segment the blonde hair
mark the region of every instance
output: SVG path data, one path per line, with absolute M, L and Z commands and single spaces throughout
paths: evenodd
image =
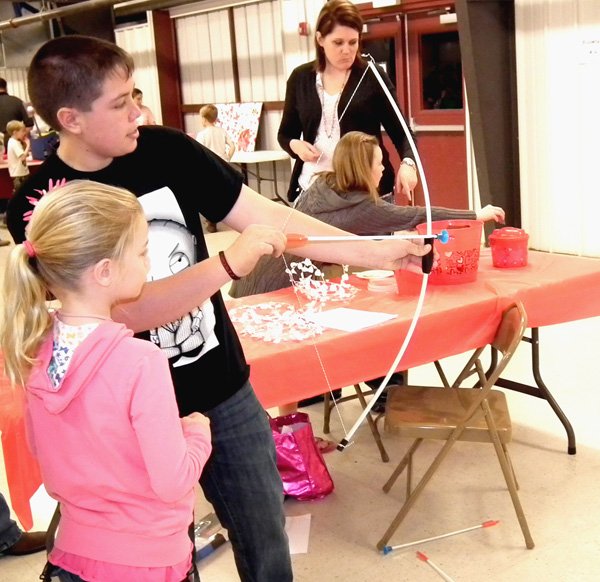
M 217 121 L 218 117 L 218 108 L 212 104 L 208 104 L 201 107 L 199 111 L 201 117 L 213 125 Z
M 25 124 L 22 121 L 18 120 L 12 120 L 7 123 L 6 129 L 6 133 L 10 136 L 12 136 L 15 132 L 24 128 L 25 128 Z
M 77 291 L 84 270 L 105 258 L 119 259 L 134 236 L 136 224 L 143 211 L 135 195 L 123 189 L 85 180 L 76 180 L 59 187 L 42 197 L 33 212 L 24 243 L 15 246 L 9 254 L 3 285 L 4 302 L 0 324 L 0 343 L 3 349 L 6 375 L 13 384 L 24 384 L 31 368 L 35 363 L 38 350 L 44 338 L 52 326 L 52 318 L 48 310 L 47 301 L 53 299 L 52 289 L 66 289 Z
M 376 137 L 359 131 L 351 131 L 342 136 L 335 148 L 332 161 L 332 171 L 321 173 L 329 187 L 339 193 L 355 191 L 367 191 L 374 201 L 379 201 L 378 184 L 374 182 L 372 175 L 372 165 L 376 148 L 380 146 Z

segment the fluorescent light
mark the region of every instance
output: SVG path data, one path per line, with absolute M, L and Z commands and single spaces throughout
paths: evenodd
M 391 6 L 393 6 L 397 4 L 397 0 L 372 0 L 372 4 L 373 8 L 381 8 Z
M 448 13 L 440 15 L 439 20 L 440 18 L 440 24 L 449 24 L 456 23 L 457 21 L 457 14 L 455 13 Z

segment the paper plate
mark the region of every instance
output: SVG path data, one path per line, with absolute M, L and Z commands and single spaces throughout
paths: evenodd
M 383 279 L 394 276 L 394 272 L 390 270 L 369 270 L 367 271 L 357 272 L 353 274 L 358 277 L 364 279 Z

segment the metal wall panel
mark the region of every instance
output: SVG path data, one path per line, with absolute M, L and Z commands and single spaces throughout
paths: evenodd
M 22 100 L 27 103 L 29 99 L 27 88 L 27 67 L 2 67 L 0 70 L 0 77 L 4 78 L 7 82 L 7 89 L 9 94 L 19 97 Z
M 563 0 L 559 2 L 544 2 L 540 0 L 517 0 L 515 4 L 521 183 L 523 227 L 530 233 L 530 246 L 541 250 L 600 257 L 600 239 L 597 235 L 597 217 L 600 213 L 600 189 L 597 176 L 598 140 L 600 121 L 594 96 L 600 93 L 600 3 L 587 0 Z
M 230 34 L 227 9 L 208 13 L 179 18 L 175 22 L 181 81 L 182 97 L 185 104 L 198 104 L 216 102 L 235 102 L 235 90 L 230 42 Z
M 158 124 L 162 124 L 161 104 L 157 68 L 155 44 L 151 24 L 147 23 L 133 26 L 115 29 L 115 43 L 131 54 L 134 60 L 135 66 L 134 78 L 136 87 L 143 91 L 143 103 L 151 109 Z
M 228 8 L 220 9 L 178 17 L 175 21 L 181 71 L 182 92 L 184 104 L 235 102 L 235 90 L 230 39 L 235 39 L 240 87 L 240 102 L 260 101 L 280 101 L 284 99 L 286 78 L 284 74 L 280 3 L 276 0 L 246 4 L 232 8 L 233 14 L 234 30 L 230 29 Z M 264 112 L 257 147 L 261 149 L 278 149 L 276 135 L 281 112 Z M 199 114 L 185 114 L 185 130 L 195 135 L 200 128 Z

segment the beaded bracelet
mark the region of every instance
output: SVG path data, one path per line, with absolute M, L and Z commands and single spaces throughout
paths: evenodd
M 240 278 L 239 276 L 235 274 L 228 262 L 225 256 L 224 251 L 219 251 L 219 253 L 218 254 L 222 265 L 229 276 L 232 280 L 239 280 Z

